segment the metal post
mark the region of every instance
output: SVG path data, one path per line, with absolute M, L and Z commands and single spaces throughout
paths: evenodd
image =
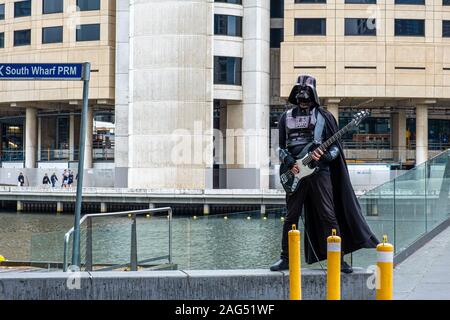
M 138 266 L 137 265 L 137 239 L 136 220 L 136 214 L 133 214 L 132 217 L 131 236 L 131 243 L 130 262 L 130 267 L 131 271 L 137 271 Z
M 93 264 L 92 249 L 92 218 L 88 217 L 86 223 L 87 221 L 87 230 L 86 249 L 86 270 L 88 271 L 92 271 Z
M 86 139 L 86 128 L 88 108 L 89 87 L 90 73 L 90 63 L 84 63 L 83 68 L 83 103 L 81 120 L 80 137 L 79 153 L 78 170 L 78 177 L 76 199 L 75 211 L 74 228 L 73 249 L 72 254 L 72 265 L 80 267 L 80 221 L 82 202 L 82 193 L 84 166 L 84 158 Z

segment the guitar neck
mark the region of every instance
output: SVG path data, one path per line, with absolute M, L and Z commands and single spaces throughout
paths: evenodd
M 349 123 L 344 127 L 337 132 L 331 137 L 326 141 L 316 148 L 319 149 L 325 152 L 327 148 L 339 139 L 353 127 L 353 121 Z M 309 154 L 303 161 L 303 165 L 308 165 L 312 160 L 312 154 Z

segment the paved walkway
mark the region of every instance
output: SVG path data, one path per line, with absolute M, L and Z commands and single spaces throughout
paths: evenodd
M 440 299 L 450 300 L 450 226 L 394 269 L 394 299 L 421 300 L 436 299 Z

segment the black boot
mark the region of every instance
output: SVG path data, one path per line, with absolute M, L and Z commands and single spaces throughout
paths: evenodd
M 342 260 L 341 265 L 341 272 L 348 274 L 352 273 L 353 271 L 352 267 L 346 262 L 347 261 Z
M 277 271 L 288 270 L 289 268 L 289 264 L 288 260 L 284 258 L 280 258 L 280 260 L 279 260 L 270 267 L 270 270 L 273 271 Z

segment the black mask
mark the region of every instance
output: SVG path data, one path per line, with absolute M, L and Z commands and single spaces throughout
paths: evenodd
M 312 102 L 312 98 L 313 96 L 311 90 L 311 88 L 304 86 L 306 87 L 301 87 L 297 95 L 296 94 L 297 103 L 300 105 L 310 104 Z

